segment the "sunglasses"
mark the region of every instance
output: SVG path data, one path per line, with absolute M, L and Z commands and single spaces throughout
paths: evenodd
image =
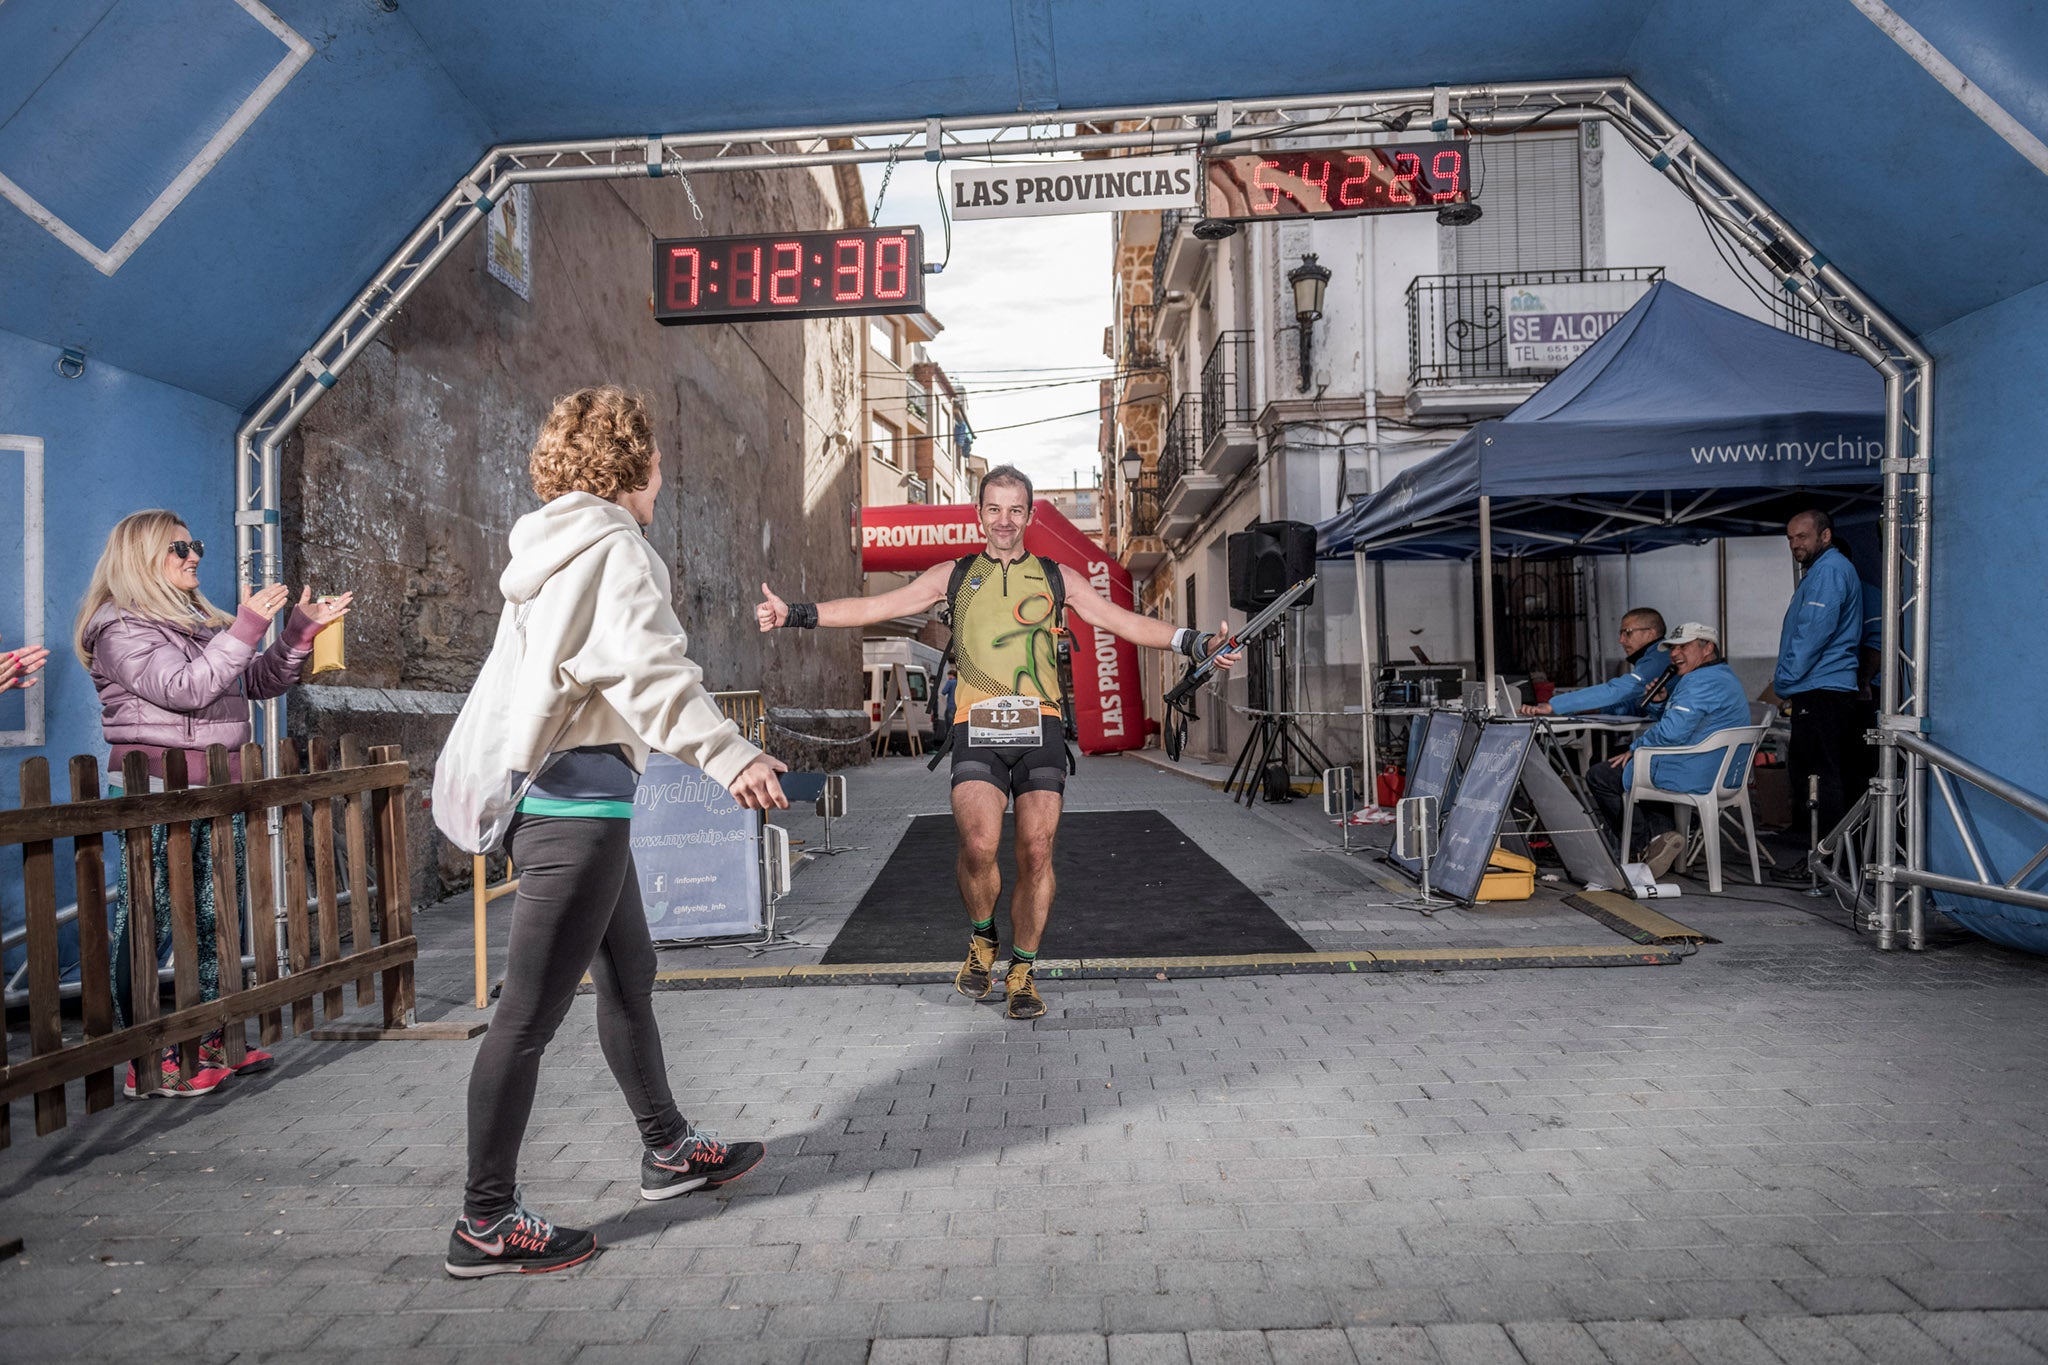
M 205 549 L 202 541 L 194 540 L 177 540 L 170 542 L 168 549 L 182 560 L 203 557 Z

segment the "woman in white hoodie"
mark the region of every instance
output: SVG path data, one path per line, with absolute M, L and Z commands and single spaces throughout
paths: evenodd
M 642 1132 L 642 1197 L 662 1199 L 736 1179 L 765 1154 L 760 1142 L 722 1142 L 686 1121 L 671 1095 L 651 1000 L 655 961 L 628 842 L 634 792 L 650 748 L 696 764 L 749 809 L 788 806 L 775 775 L 785 766 L 748 743 L 707 693 L 672 605 L 669 571 L 644 538 L 663 479 L 645 403 L 615 386 L 584 389 L 556 402 L 530 456 L 530 475 L 544 507 L 518 520 L 510 536 L 513 559 L 500 581 L 507 605 L 495 648 L 517 648 L 521 661 L 508 742 L 516 766 L 535 773 L 505 839 L 520 874 L 504 986 L 469 1080 L 468 1186 L 444 1268 L 458 1278 L 555 1270 L 587 1260 L 596 1250 L 591 1231 L 557 1226 L 522 1207 L 515 1183 L 518 1150 L 530 1115 L 541 1054 L 562 1020 L 587 969 L 595 985 L 599 1044 Z

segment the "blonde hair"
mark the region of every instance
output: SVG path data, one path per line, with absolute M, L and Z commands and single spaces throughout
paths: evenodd
M 201 591 L 174 587 L 163 575 L 161 562 L 181 529 L 189 525 L 180 515 L 162 508 L 130 513 L 111 530 L 74 624 L 74 653 L 89 670 L 93 660 L 85 642 L 86 627 L 100 608 L 110 603 L 123 612 L 186 627 L 231 625 L 235 617 L 212 604 Z
M 572 492 L 586 492 L 609 502 L 624 492 L 645 488 L 652 476 L 656 447 L 645 399 L 615 385 L 587 387 L 556 400 L 543 425 L 530 456 L 529 471 L 534 492 L 545 502 Z

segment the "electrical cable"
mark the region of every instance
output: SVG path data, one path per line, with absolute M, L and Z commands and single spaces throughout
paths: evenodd
M 1078 371 L 1097 371 L 1115 368 L 1098 363 L 1087 365 L 991 368 L 983 369 L 949 369 L 947 373 L 958 375 L 990 375 L 1013 374 L 1060 373 Z
M 1080 377 L 1068 379 L 1037 381 L 998 382 L 984 385 L 962 385 L 955 391 L 962 396 L 983 396 L 993 394 L 1019 393 L 1066 387 L 1097 384 L 1110 379 L 1125 378 L 1140 371 L 1131 371 L 1125 374 Z M 869 371 L 863 377 L 871 379 L 885 380 L 901 377 L 887 372 Z M 949 370 L 948 377 L 954 377 Z
M 995 426 L 976 426 L 973 431 L 977 437 L 996 432 L 1012 430 L 1087 417 L 1101 417 L 1104 408 L 1098 406 L 1083 410 L 1053 416 Z M 1114 405 L 1118 409 L 1136 406 L 1149 400 L 1127 400 Z
M 1572 102 L 1547 107 L 1524 123 L 1503 129 L 1491 128 L 1478 128 L 1471 124 L 1468 118 L 1461 117 L 1468 131 L 1475 136 L 1513 136 L 1529 130 L 1544 120 L 1558 113 L 1573 110 L 1590 109 L 1594 107 L 1583 102 Z
M 941 177 L 942 162 L 935 161 L 933 165 L 935 189 L 935 195 L 938 201 L 944 232 L 945 256 L 932 273 L 941 274 L 949 263 L 952 249 L 952 223 L 948 201 Z
M 1745 288 L 1765 309 L 1768 314 L 1775 314 L 1778 309 L 1778 302 L 1760 287 L 1758 282 L 1748 269 L 1739 264 L 1739 258 L 1731 259 L 1728 249 L 1741 250 L 1732 242 L 1724 247 L 1723 237 L 1727 230 L 1707 214 L 1697 200 L 1692 200 L 1693 206 L 1716 253 L 1723 263 Z

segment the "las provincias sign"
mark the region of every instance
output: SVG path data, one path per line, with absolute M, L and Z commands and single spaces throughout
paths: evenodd
M 980 166 L 955 163 L 951 172 L 950 209 L 956 219 L 973 219 L 1162 209 L 1192 206 L 1198 181 L 1194 155 L 1177 154 Z

